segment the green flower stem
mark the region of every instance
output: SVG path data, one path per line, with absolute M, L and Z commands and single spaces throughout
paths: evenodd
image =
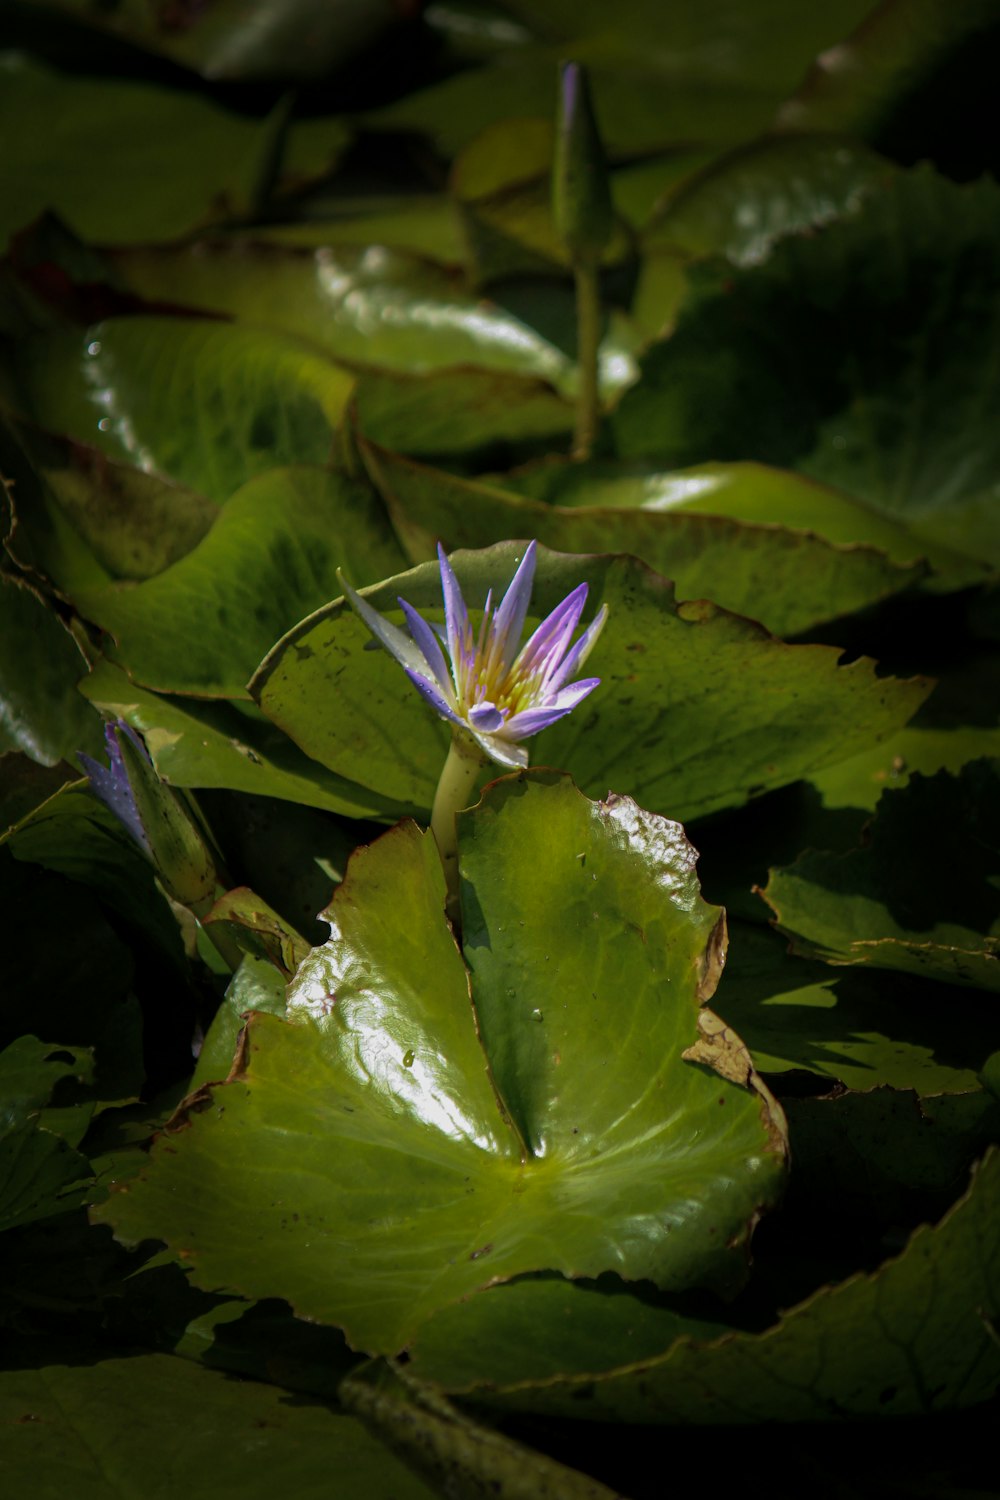
M 575 268 L 577 334 L 577 351 L 579 374 L 575 433 L 572 454 L 575 459 L 584 460 L 590 457 L 596 438 L 599 423 L 598 358 L 600 327 L 600 306 L 598 269 L 596 261 L 577 261 Z
M 431 828 L 441 857 L 447 887 L 446 912 L 453 925 L 457 928 L 460 914 L 456 814 L 471 804 L 478 779 L 486 758 L 472 739 L 462 730 L 454 728 L 449 752 L 438 783 L 432 811 Z

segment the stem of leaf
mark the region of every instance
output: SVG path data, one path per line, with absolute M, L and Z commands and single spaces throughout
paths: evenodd
M 456 814 L 471 803 L 479 776 L 486 758 L 475 743 L 464 731 L 456 729 L 453 733 L 449 752 L 438 783 L 432 811 L 431 828 L 441 857 L 446 883 L 446 912 L 457 933 L 460 920 L 458 855 L 456 824 Z
M 585 460 L 590 457 L 596 438 L 599 422 L 598 359 L 600 332 L 600 303 L 598 270 L 596 261 L 576 261 L 575 271 L 577 337 L 577 354 L 579 377 L 575 431 L 572 455 L 576 460 Z

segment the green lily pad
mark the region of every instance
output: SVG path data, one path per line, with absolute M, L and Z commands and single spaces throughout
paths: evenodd
M 568 448 L 573 422 L 573 406 L 544 380 L 474 369 L 449 369 L 422 376 L 370 372 L 359 376 L 355 399 L 358 425 L 367 438 L 390 449 L 419 455 L 474 454 L 486 450 L 485 462 L 507 461 L 509 444 L 515 457 L 530 456 L 543 442 L 550 447 L 564 439 Z
M 850 1416 L 928 1415 L 989 1400 L 1000 1382 L 1000 1353 L 994 1331 L 1000 1311 L 1000 1153 L 993 1149 L 975 1172 L 970 1188 L 937 1225 L 918 1228 L 902 1253 L 875 1270 L 820 1290 L 762 1333 L 730 1331 L 715 1339 L 680 1338 L 663 1354 L 602 1375 L 600 1344 L 591 1342 L 592 1364 L 578 1376 L 519 1381 L 518 1368 L 531 1369 L 532 1355 L 508 1340 L 503 1327 L 502 1304 L 519 1300 L 520 1286 L 495 1288 L 474 1300 L 496 1299 L 499 1304 L 491 1319 L 498 1340 L 472 1382 L 469 1355 L 459 1359 L 463 1389 L 494 1406 L 591 1420 L 688 1424 L 813 1421 L 841 1422 Z M 564 1293 L 558 1286 L 548 1299 L 536 1298 L 534 1342 L 555 1334 L 554 1314 Z M 446 1351 L 437 1346 L 424 1366 L 417 1337 L 415 1368 L 449 1386 Z M 577 1328 L 577 1349 L 587 1334 L 580 1314 L 570 1313 Z M 521 1321 L 515 1306 L 510 1313 L 515 1337 Z M 570 1287 L 571 1298 L 586 1295 Z
M 116 638 L 107 653 L 142 685 L 167 692 L 234 698 L 247 697 L 245 683 L 268 648 L 305 613 L 340 593 L 335 571 L 342 566 L 359 578 L 378 579 L 398 567 L 403 558 L 387 526 L 373 510 L 367 490 L 328 470 L 301 466 L 259 474 L 232 497 L 205 538 L 191 552 L 156 576 L 136 585 L 117 583 L 76 590 L 74 601 L 81 613 Z
M 215 241 L 177 249 L 141 249 L 116 256 L 115 266 L 126 287 L 144 299 L 229 315 L 244 321 L 306 338 L 336 359 L 397 371 L 422 373 L 458 364 L 535 377 L 565 386 L 574 370 L 573 359 L 540 331 L 497 304 L 471 294 L 461 273 L 377 244 L 355 247 L 326 244 L 311 253 L 255 243 Z
M 1000 758 L 1000 648 L 959 641 L 948 653 L 950 659 L 935 664 L 936 688 L 908 725 L 891 735 L 883 744 L 840 764 L 809 776 L 826 808 L 856 807 L 874 811 L 883 790 L 902 787 L 916 771 L 927 776 L 944 769 L 956 775 L 967 762 L 984 757 Z
M 1000 818 L 1000 762 L 984 760 L 966 765 L 957 777 L 941 771 L 930 778 L 915 774 L 905 788 L 883 792 L 863 846 L 844 855 L 808 850 L 790 867 L 773 871 L 763 894 L 775 913 L 775 923 L 801 950 L 836 963 L 864 963 L 991 990 L 1000 990 Z
M 0 662 L 0 752 L 19 750 L 43 765 L 52 766 L 80 748 L 97 754 L 101 743 L 100 720 L 76 692 L 76 684 L 86 665 L 75 639 L 38 595 L 8 573 L 0 573 L 0 633 L 4 647 Z
M 0 53 L 0 124 L 5 140 L 5 192 L 0 218 L 0 244 L 46 211 L 56 211 L 82 239 L 103 244 L 133 244 L 175 239 L 207 224 L 246 216 L 250 212 L 268 155 L 273 151 L 276 120 L 256 121 L 227 112 L 206 97 L 117 78 L 84 78 L 50 71 L 20 52 Z M 340 121 L 325 121 L 293 131 L 283 169 L 292 183 L 317 176 L 334 162 L 348 135 Z
M 367 445 L 363 450 L 370 475 L 386 501 L 397 531 L 414 563 L 433 557 L 437 539 L 450 548 L 485 546 L 511 536 L 531 536 L 556 550 L 579 553 L 602 551 L 631 553 L 672 580 L 679 599 L 708 597 L 729 610 L 757 619 L 776 635 L 794 634 L 871 604 L 913 584 L 921 569 L 897 565 L 871 546 L 837 546 L 807 530 L 757 522 L 771 500 L 777 513 L 781 501 L 800 518 L 811 502 L 836 508 L 841 497 L 809 481 L 753 465 L 719 466 L 706 473 L 595 479 L 588 485 L 587 465 L 548 463 L 531 472 L 558 494 L 561 475 L 572 496 L 569 506 L 545 504 L 501 488 L 502 482 L 477 483 L 429 469 Z M 683 492 L 686 485 L 705 488 L 706 496 L 694 514 L 682 506 L 657 508 L 657 496 Z M 711 513 L 711 495 L 722 491 L 732 516 Z M 738 514 L 740 509 L 752 512 L 745 522 Z
M 887 181 L 896 168 L 866 147 L 846 137 L 799 136 L 786 138 L 767 137 L 712 163 L 670 197 L 646 227 L 643 236 L 644 251 L 668 249 L 691 259 L 719 253 L 738 265 L 752 265 L 765 257 L 774 243 L 787 234 L 815 228 L 857 210 L 866 195 Z
M 986 1055 L 1000 1048 L 1000 1020 L 989 1005 L 969 1010 L 966 1024 L 956 1024 L 955 1017 L 971 1005 L 968 990 L 947 990 L 909 974 L 873 973 L 865 967 L 836 968 L 789 954 L 786 942 L 772 932 L 742 922 L 730 925 L 731 939 L 726 971 L 720 984 L 720 1006 L 751 1052 L 756 1066 L 780 1093 L 783 1073 L 801 1069 L 859 1091 L 879 1086 L 914 1090 L 922 1097 L 973 1090 Z
M 590 585 L 590 607 L 609 604 L 609 621 L 587 665 L 603 680 L 584 708 L 537 736 L 531 746 L 534 763 L 568 768 L 587 794 L 600 795 L 611 784 L 627 785 L 647 806 L 684 819 L 743 802 L 766 788 L 793 780 L 810 767 L 844 758 L 906 720 L 926 694 L 928 684 L 879 678 L 863 659 L 839 668 L 835 649 L 785 645 L 752 623 L 705 602 L 676 605 L 669 584 L 633 558 L 567 556 L 539 548 L 532 619 L 541 619 L 583 579 Z M 309 754 L 340 775 L 357 776 L 384 795 L 428 811 L 447 751 L 448 731 L 387 655 L 367 649 L 368 631 L 340 600 L 302 623 L 274 647 L 250 685 L 264 712 Z M 515 542 L 454 556 L 453 566 L 470 608 L 505 589 L 522 551 Z M 398 618 L 397 595 L 431 618 L 442 618 L 439 567 L 425 563 L 365 594 L 372 607 Z
M 281 465 L 327 463 L 335 431 L 353 387 L 353 377 L 304 340 L 266 330 L 213 320 L 138 316 L 110 319 L 80 335 L 59 334 L 26 345 L 17 367 L 24 412 L 42 426 L 96 447 L 113 459 L 130 463 L 189 487 L 221 505 L 249 478 Z
M 93 1072 L 93 1058 L 87 1050 L 40 1042 L 35 1036 L 23 1036 L 0 1052 L 0 1096 L 4 1103 L 0 1126 L 0 1230 L 49 1217 L 83 1202 L 82 1184 L 92 1176 L 89 1163 L 59 1134 L 40 1123 L 40 1110 L 47 1104 L 57 1083 L 64 1078 L 90 1079 Z
M 328 198 L 315 191 L 309 201 L 309 217 L 300 221 L 254 226 L 254 242 L 303 249 L 320 249 L 327 246 L 383 246 L 453 266 L 463 264 L 467 253 L 453 202 L 446 193 L 398 192 L 373 199 L 367 193 L 351 199 L 341 190 Z M 246 231 L 237 231 L 242 238 Z
M 433 836 L 405 822 L 355 855 L 327 913 L 333 937 L 301 966 L 288 991 L 288 1018 L 252 1015 L 231 1081 L 191 1098 L 181 1128 L 162 1137 L 146 1169 L 95 1211 L 127 1243 L 154 1236 L 185 1252 L 195 1282 L 252 1296 L 284 1296 L 300 1315 L 342 1326 L 355 1347 L 395 1352 L 434 1311 L 488 1284 L 540 1268 L 589 1277 L 609 1268 L 671 1288 L 738 1285 L 746 1274 L 746 1245 L 755 1216 L 780 1192 L 784 1154 L 780 1110 L 755 1088 L 740 1042 L 699 1005 L 714 989 L 725 943 L 721 912 L 699 901 L 692 852 L 679 826 L 645 813 L 626 797 L 592 804 L 564 777 L 527 773 L 499 781 L 459 825 L 465 967 L 443 914 L 445 884 Z M 225 1178 L 224 1196 L 204 1188 Z M 546 878 L 555 861 L 565 874 Z
M 365 1495 L 371 1500 L 432 1500 L 434 1493 L 376 1439 L 358 1419 L 306 1398 L 291 1401 L 283 1388 L 260 1381 L 240 1381 L 177 1356 L 155 1353 L 110 1358 L 100 1346 L 49 1347 L 36 1337 L 13 1368 L 0 1375 L 0 1421 L 9 1435 L 2 1462 L 3 1473 L 14 1491 L 29 1491 L 40 1500 L 59 1500 L 69 1492 L 91 1500 L 112 1500 L 139 1489 L 150 1500 L 175 1500 L 179 1493 L 204 1496 L 207 1492 L 256 1495 L 283 1488 L 300 1500 L 329 1500 L 332 1473 L 343 1494 Z
M 111 718 L 122 718 L 142 734 L 159 776 L 173 786 L 197 789 L 220 788 L 299 803 L 356 818 L 376 817 L 391 820 L 414 811 L 412 807 L 381 798 L 369 789 L 334 774 L 305 754 L 250 704 L 165 698 L 135 685 L 122 670 L 102 660 L 80 684 L 80 692 Z
M 1000 564 L 993 528 L 984 525 L 1000 476 L 1000 437 L 980 398 L 990 375 L 1000 319 L 1000 302 L 992 269 L 1000 246 L 1000 189 L 990 182 L 959 188 L 924 169 L 898 174 L 884 190 L 868 195 L 858 212 L 811 235 L 786 237 L 759 265 L 736 271 L 729 261 L 713 261 L 690 271 L 691 290 L 672 336 L 649 350 L 639 383 L 626 393 L 611 422 L 620 457 L 648 459 L 669 467 L 748 458 L 796 470 L 846 492 L 907 526 L 918 548 L 940 544 L 966 559 L 955 583 L 965 583 Z

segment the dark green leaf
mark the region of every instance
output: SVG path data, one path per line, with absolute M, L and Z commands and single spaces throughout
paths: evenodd
M 749 458 L 799 471 L 854 496 L 907 526 L 919 550 L 943 549 L 963 554 L 951 577 L 947 556 L 940 565 L 948 581 L 964 584 L 1000 562 L 989 517 L 1000 468 L 1000 437 L 981 395 L 991 384 L 1000 317 L 1000 304 L 993 269 L 1000 246 L 1000 189 L 988 182 L 961 189 L 922 170 L 899 174 L 885 190 L 868 195 L 858 213 L 809 236 L 788 236 L 759 265 L 736 271 L 729 262 L 711 262 L 692 273 L 692 291 L 672 336 L 649 351 L 639 384 L 626 394 L 613 420 L 619 454 L 674 466 Z
M 983 1160 L 968 1191 L 938 1225 L 918 1228 L 903 1252 L 871 1274 L 856 1275 L 837 1286 L 822 1289 L 761 1335 L 734 1331 L 714 1341 L 679 1339 L 666 1354 L 596 1379 L 590 1374 L 529 1384 L 501 1396 L 476 1392 L 501 1405 L 581 1418 L 670 1424 L 835 1421 L 851 1416 L 927 1415 L 988 1400 L 1000 1384 L 1000 1351 L 994 1334 L 1000 1307 L 1000 1157 L 995 1149 Z M 516 1378 L 509 1363 L 504 1374 L 512 1383 Z
M 7 573 L 0 573 L 0 634 L 4 643 L 0 660 L 0 751 L 19 750 L 42 764 L 52 766 L 81 748 L 98 754 L 102 743 L 99 719 L 75 690 L 86 664 L 77 643 L 56 616 L 33 591 Z
M 338 1413 L 321 1403 L 290 1399 L 281 1388 L 256 1381 L 243 1382 L 180 1358 L 156 1353 L 109 1359 L 98 1349 L 48 1351 L 28 1346 L 28 1359 L 44 1361 L 39 1368 L 14 1368 L 0 1377 L 0 1417 L 7 1435 L 0 1471 L 13 1493 L 30 1491 L 39 1500 L 65 1500 L 68 1491 L 86 1500 L 113 1500 L 139 1491 L 150 1500 L 177 1500 L 178 1494 L 259 1495 L 281 1489 L 301 1500 L 329 1500 L 333 1484 L 345 1495 L 364 1495 L 370 1500 L 431 1500 L 432 1492 L 380 1444 L 355 1417 Z
M 70 1077 L 89 1082 L 93 1074 L 93 1058 L 87 1050 L 40 1042 L 35 1036 L 22 1036 L 0 1053 L 0 1231 L 59 1213 L 83 1201 L 82 1185 L 91 1175 L 88 1162 L 60 1134 L 44 1127 L 40 1119 L 41 1106 L 47 1104 L 58 1081 Z
M 883 793 L 862 847 L 844 855 L 808 850 L 789 868 L 773 871 L 764 895 L 774 911 L 776 924 L 804 951 L 837 963 L 864 963 L 991 990 L 1000 990 L 1000 762 L 983 760 L 966 765 L 956 778 L 943 771 L 929 778 L 915 774 L 906 787 Z
M 765 930 L 740 923 L 732 924 L 729 957 L 720 988 L 720 1006 L 753 1055 L 756 1067 L 769 1076 L 803 1069 L 859 1091 L 886 1084 L 896 1089 L 913 1088 L 921 1097 L 973 1089 L 985 1054 L 1000 1046 L 1000 1021 L 988 1006 L 969 1010 L 966 1024 L 956 1024 L 955 1016 L 971 1005 L 967 990 L 946 990 L 910 975 L 874 974 L 864 968 L 836 968 L 790 955 L 785 940 Z M 771 1084 L 780 1090 L 780 1075 Z

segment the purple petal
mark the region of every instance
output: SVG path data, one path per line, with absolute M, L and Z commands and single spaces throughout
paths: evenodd
M 145 852 L 151 857 L 151 847 L 137 809 L 134 793 L 126 771 L 117 737 L 117 732 L 124 732 L 147 759 L 152 761 L 144 743 L 131 727 L 121 720 L 104 725 L 104 735 L 110 766 L 105 767 L 83 752 L 77 752 L 77 760 L 87 775 L 92 793 L 108 808 Z
M 456 689 L 461 694 L 462 671 L 471 647 L 471 631 L 467 609 L 459 585 L 443 548 L 439 542 L 438 551 L 444 605 L 448 647 Z
M 600 682 L 599 678 L 581 680 L 560 691 L 543 706 L 524 710 L 507 720 L 504 731 L 506 736 L 519 740 L 539 732 L 571 712 Z
M 481 704 L 470 706 L 467 712 L 469 725 L 476 731 L 492 735 L 504 725 L 504 715 L 493 703 L 485 702 Z
M 338 569 L 337 577 L 352 609 L 386 650 L 405 668 L 419 674 L 430 666 L 414 641 L 404 632 L 384 618 L 356 593 Z
M 588 585 L 583 582 L 563 600 L 537 628 L 522 650 L 515 664 L 515 672 L 526 675 L 539 671 L 548 672 L 555 668 L 577 625 L 587 597 Z
M 494 640 L 502 656 L 504 674 L 509 670 L 517 654 L 531 597 L 536 565 L 536 543 L 532 539 L 525 551 L 524 556 L 507 589 L 496 614 L 494 625 Z
M 604 603 L 589 626 L 580 637 L 554 673 L 549 676 L 545 685 L 548 693 L 557 692 L 572 675 L 583 666 L 598 638 L 608 617 L 608 606 Z
M 404 613 L 410 632 L 426 661 L 427 665 L 443 691 L 447 694 L 451 692 L 451 681 L 446 660 L 437 636 L 431 627 L 408 602 L 399 597 L 398 601 Z
M 441 717 L 457 725 L 464 726 L 464 722 L 441 693 L 438 685 L 421 672 L 405 667 L 407 675 L 412 683 Z

